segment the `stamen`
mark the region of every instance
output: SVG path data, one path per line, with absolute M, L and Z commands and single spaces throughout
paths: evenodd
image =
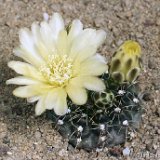
M 50 83 L 57 86 L 57 85 L 60 86 L 65 85 L 72 76 L 72 70 L 73 66 L 72 61 L 71 59 L 66 56 L 68 55 L 59 56 L 61 55 L 49 55 L 48 58 L 48 60 L 46 64 L 41 66 L 40 69 L 40 71 L 42 74 L 49 82 Z

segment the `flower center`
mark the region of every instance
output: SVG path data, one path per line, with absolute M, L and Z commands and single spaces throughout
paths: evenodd
M 40 69 L 40 71 L 45 78 L 47 79 L 50 84 L 57 86 L 64 86 L 72 76 L 73 65 L 72 63 L 73 61 L 66 55 L 60 56 L 62 55 L 50 55 L 49 54 L 48 59 L 46 64 L 41 66 Z

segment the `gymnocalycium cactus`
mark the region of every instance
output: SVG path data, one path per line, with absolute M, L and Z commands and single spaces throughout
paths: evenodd
M 105 82 L 106 90 L 101 92 L 88 91 L 89 96 L 88 100 L 86 104 L 82 106 L 75 105 L 69 98 L 68 101 L 68 106 L 69 106 L 67 114 L 63 116 L 58 116 L 52 111 L 48 111 L 47 116 L 53 121 L 53 125 L 58 131 L 62 136 L 68 138 L 70 144 L 77 148 L 81 148 L 87 150 L 87 151 L 103 149 L 105 147 L 117 145 L 121 144 L 133 138 L 134 132 L 139 128 L 139 124 L 141 120 L 142 109 L 141 102 L 135 81 L 140 71 L 140 63 L 141 49 L 138 43 L 133 41 L 126 41 L 120 47 L 116 53 L 112 58 L 109 64 L 109 73 L 103 74 L 100 78 Z
M 141 103 L 141 99 L 135 83 L 136 78 L 139 74 L 141 66 L 141 49 L 138 43 L 133 41 L 127 41 L 123 44 L 119 48 L 112 58 L 109 64 L 109 73 L 107 70 L 107 65 L 104 57 L 96 53 L 98 47 L 102 44 L 106 37 L 106 33 L 102 30 L 97 30 L 89 28 L 84 29 L 80 20 L 74 20 L 70 26 L 66 28 L 63 19 L 60 14 L 54 13 L 51 17 L 45 14 L 44 19 L 40 24 L 36 22 L 32 24 L 31 30 L 26 28 L 21 30 L 19 35 L 20 43 L 19 47 L 14 50 L 15 55 L 23 59 L 25 61 L 10 61 L 7 65 L 21 76 L 7 80 L 6 84 L 15 84 L 20 86 L 13 91 L 14 95 L 21 98 L 27 98 L 28 102 L 37 102 L 35 109 L 36 115 L 40 115 L 48 110 L 47 116 L 52 120 L 55 128 L 65 137 L 69 138 L 69 143 L 78 148 L 82 148 L 89 151 L 96 149 L 98 151 L 107 146 L 112 146 L 124 143 L 128 139 L 132 139 L 134 132 L 139 126 L 142 110 Z

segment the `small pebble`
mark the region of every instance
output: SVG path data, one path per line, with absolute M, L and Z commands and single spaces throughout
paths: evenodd
M 130 152 L 130 151 L 129 147 L 125 147 L 127 148 L 123 149 L 123 155 L 125 156 L 129 156 Z
M 7 153 L 8 155 L 12 155 L 12 152 L 8 151 Z

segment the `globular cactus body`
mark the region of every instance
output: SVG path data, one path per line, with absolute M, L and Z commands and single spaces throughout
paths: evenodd
M 52 112 L 48 111 L 48 115 L 52 120 L 55 127 L 60 133 L 63 136 L 69 139 L 69 143 L 70 143 L 75 147 L 84 149 L 90 151 L 97 148 L 102 148 L 107 146 L 111 146 L 118 145 L 124 143 L 127 139 L 132 137 L 128 137 L 128 130 L 134 132 L 139 126 L 141 118 L 142 108 L 140 104 L 140 99 L 134 85 L 128 84 L 117 85 L 109 75 L 105 74 L 101 77 L 104 79 L 106 86 L 106 91 L 100 93 L 94 92 L 89 93 L 90 97 L 87 103 L 83 106 L 77 106 L 70 102 L 68 104 L 70 107 L 68 113 L 64 116 L 57 116 Z
M 102 92 L 89 92 L 89 98 L 86 104 L 82 106 L 78 106 L 74 104 L 69 100 L 68 101 L 69 110 L 67 114 L 63 116 L 58 116 L 52 111 L 48 111 L 48 116 L 53 122 L 54 127 L 58 130 L 60 134 L 68 139 L 70 144 L 77 148 L 82 148 L 88 151 L 96 149 L 100 150 L 106 147 L 118 145 L 124 143 L 127 139 L 131 140 L 134 136 L 134 132 L 139 128 L 139 124 L 141 120 L 142 108 L 141 103 L 141 99 L 139 96 L 139 92 L 135 83 L 133 83 L 137 77 L 139 73 L 140 67 L 140 58 L 141 50 L 139 44 L 135 42 L 131 41 L 126 41 L 119 49 L 117 53 L 113 56 L 109 65 L 109 72 L 101 76 L 106 86 L 106 90 Z

